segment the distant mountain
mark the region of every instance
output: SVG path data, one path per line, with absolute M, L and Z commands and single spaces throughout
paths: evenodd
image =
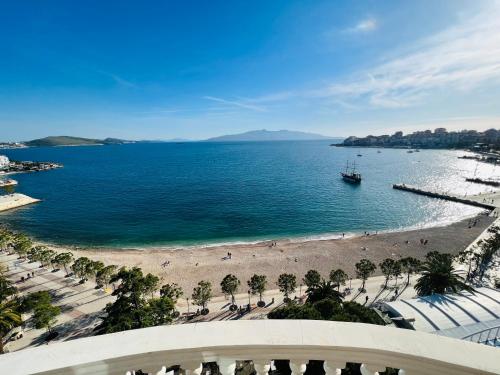
M 113 138 L 107 138 L 103 140 L 76 137 L 66 136 L 50 136 L 43 138 L 24 142 L 25 145 L 34 147 L 37 146 L 43 146 L 47 147 L 58 146 L 68 146 L 91 145 L 104 145 L 117 144 L 132 143 L 132 141 L 127 141 L 119 139 Z
M 263 129 L 265 130 L 259 130 L 251 131 L 239 134 L 227 135 L 212 138 L 205 140 L 208 142 L 216 142 L 239 141 L 280 141 L 303 140 L 331 140 L 335 138 L 312 133 L 309 133 L 297 131 L 282 130 L 276 131 L 270 131 Z

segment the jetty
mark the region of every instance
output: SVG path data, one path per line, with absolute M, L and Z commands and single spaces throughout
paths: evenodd
M 41 201 L 23 194 L 17 193 L 13 193 L 15 194 L 0 195 L 0 212 L 16 208 L 34 203 Z
M 482 208 L 489 210 L 494 210 L 499 206 L 494 204 L 494 200 L 490 200 L 486 201 L 486 199 L 478 199 L 481 195 L 466 197 L 462 197 L 448 193 L 444 193 L 426 190 L 404 184 L 393 184 L 393 188 L 399 190 L 410 192 L 420 195 L 461 203 Z

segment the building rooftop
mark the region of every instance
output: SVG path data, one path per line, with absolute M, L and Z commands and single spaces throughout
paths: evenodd
M 473 293 L 465 291 L 457 294 L 443 295 L 435 295 L 391 302 L 387 302 L 383 303 L 383 308 L 393 317 L 401 317 L 407 321 L 409 320 L 416 331 L 431 332 L 442 331 L 464 326 L 468 326 L 500 319 L 500 291 L 484 287 L 476 289 Z

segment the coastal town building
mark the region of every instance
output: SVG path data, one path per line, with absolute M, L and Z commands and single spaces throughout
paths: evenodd
M 418 131 L 405 135 L 400 131 L 396 132 L 392 135 L 385 135 L 375 136 L 371 135 L 361 138 L 350 136 L 337 146 L 371 147 L 436 148 L 479 148 L 482 150 L 496 150 L 500 149 L 500 131 L 496 129 L 489 129 L 483 132 L 479 132 L 475 130 L 471 130 L 453 131 L 449 132 L 444 128 L 436 128 L 433 133 L 432 130 Z
M 0 155 L 0 170 L 4 170 L 5 169 L 9 166 L 10 162 L 8 158 L 9 157 L 3 156 L 5 155 Z

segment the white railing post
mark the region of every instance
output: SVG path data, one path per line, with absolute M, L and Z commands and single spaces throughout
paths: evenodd
M 296 361 L 290 360 L 289 365 L 289 366 L 291 370 L 291 375 L 303 375 L 305 372 L 308 364 L 302 361 Z
M 386 370 L 386 367 L 378 365 L 368 364 L 361 364 L 360 369 L 361 374 L 364 375 L 379 375 L 379 372 L 382 372 Z
M 236 366 L 236 361 L 233 359 L 226 358 L 222 358 L 217 361 L 217 363 L 219 367 L 219 372 L 223 375 L 234 375 L 235 370 Z
M 323 368 L 325 372 L 325 375 L 341 375 L 341 369 L 345 368 L 346 367 L 346 363 L 344 362 L 330 361 L 324 361 Z
M 271 368 L 271 361 L 269 360 L 260 360 L 256 361 L 253 361 L 254 368 L 256 372 L 257 375 L 267 375 L 269 371 Z

